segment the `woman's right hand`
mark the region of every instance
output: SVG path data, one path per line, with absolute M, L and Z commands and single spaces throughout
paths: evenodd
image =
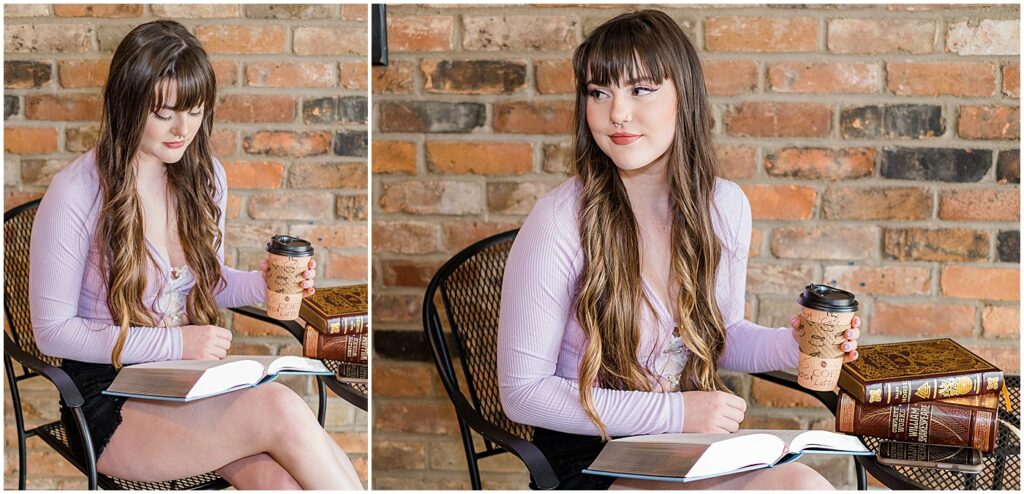
M 183 342 L 182 349 L 182 360 L 219 360 L 225 357 L 230 346 L 232 333 L 227 329 L 211 325 L 187 325 L 181 327 L 182 338 Z
M 735 432 L 739 429 L 739 425 L 743 420 L 746 407 L 745 401 L 740 397 L 721 391 L 692 391 L 683 393 L 684 409 L 683 432 L 702 433 L 730 433 Z

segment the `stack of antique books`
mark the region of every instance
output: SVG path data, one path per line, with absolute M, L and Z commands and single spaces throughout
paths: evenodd
M 927 454 L 927 446 L 952 446 L 988 452 L 994 448 L 998 430 L 998 412 L 1000 393 L 1006 393 L 1002 371 L 949 338 L 943 339 L 870 345 L 859 348 L 860 358 L 844 365 L 839 380 L 840 393 L 836 415 L 836 430 L 840 432 L 891 439 L 891 449 L 907 454 Z
M 303 349 L 303 356 L 319 359 L 336 361 L 340 363 L 340 374 L 347 376 L 365 375 L 368 360 L 369 332 L 368 299 L 367 284 L 324 288 L 318 288 L 313 295 L 304 299 L 300 311 L 300 320 L 305 326 Z

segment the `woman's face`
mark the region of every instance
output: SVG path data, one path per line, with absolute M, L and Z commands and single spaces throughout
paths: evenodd
M 593 83 L 588 84 L 588 94 L 586 112 L 588 126 L 598 147 L 609 157 L 622 172 L 627 172 L 644 169 L 650 165 L 663 166 L 667 158 L 667 151 L 672 144 L 676 131 L 677 100 L 676 89 L 672 80 L 625 82 L 629 77 L 623 77 L 618 85 L 601 86 Z
M 147 119 L 140 145 L 138 155 L 139 161 L 151 161 L 165 164 L 178 162 L 201 128 L 204 110 L 202 106 L 184 111 L 174 111 L 173 107 L 176 101 L 176 84 L 172 80 L 166 87 L 164 98 L 164 107 L 149 113 Z

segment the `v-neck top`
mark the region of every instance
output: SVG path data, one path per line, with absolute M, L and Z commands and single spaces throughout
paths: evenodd
M 40 351 L 48 355 L 91 363 L 110 363 L 112 349 L 119 331 L 112 318 L 107 304 L 106 273 L 100 269 L 97 229 L 100 210 L 102 206 L 95 150 L 91 150 L 78 158 L 54 176 L 40 204 L 33 226 L 30 257 L 29 297 L 33 328 Z M 141 300 L 157 321 L 164 321 L 164 328 L 130 327 L 121 361 L 126 364 L 152 361 L 180 359 L 182 352 L 181 325 L 166 320 L 168 296 L 185 298 L 195 284 L 194 277 L 174 278 L 171 264 L 146 241 L 155 262 L 146 264 L 147 284 Z M 224 283 L 214 294 L 218 307 L 233 307 L 265 302 L 266 284 L 260 271 L 242 271 L 223 265 L 223 242 L 217 254 L 221 266 Z M 226 178 L 221 162 L 214 160 L 216 179 L 215 199 L 221 211 L 219 227 L 223 234 L 226 212 Z M 182 313 L 179 322 L 187 320 L 187 314 Z
M 576 434 L 593 435 L 600 433 L 584 411 L 579 400 L 578 368 L 586 345 L 586 337 L 575 317 L 575 301 L 584 261 L 578 226 L 580 183 L 574 176 L 537 201 L 518 234 L 507 259 L 503 281 L 498 340 L 498 379 L 504 412 L 515 422 Z M 798 347 L 788 328 L 766 328 L 744 319 L 746 267 L 752 227 L 749 202 L 737 184 L 720 178 L 716 181 L 711 214 L 714 230 L 723 248 L 716 274 L 716 300 L 726 327 L 725 349 L 718 363 L 719 368 L 744 372 L 759 372 L 797 367 Z M 628 391 L 602 388 L 594 383 L 593 397 L 596 409 L 611 436 L 682 432 L 683 416 L 683 393 Z M 685 359 L 690 351 L 673 338 L 674 323 L 667 308 L 645 281 L 642 285 L 651 307 L 641 302 L 637 316 L 641 332 L 637 360 L 654 375 L 651 386 L 660 389 L 659 357 L 663 361 L 667 350 Z

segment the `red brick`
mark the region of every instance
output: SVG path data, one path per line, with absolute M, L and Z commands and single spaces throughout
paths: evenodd
M 446 400 L 425 402 L 406 400 L 399 401 L 382 401 L 374 404 L 375 431 L 432 434 L 455 434 L 458 430 L 453 406 Z M 415 416 L 415 420 L 408 419 Z
M 463 48 L 470 51 L 528 51 L 532 52 L 555 51 L 568 51 L 577 45 L 576 32 L 576 20 L 573 16 L 549 15 L 531 15 L 483 16 L 462 16 L 462 24 Z
M 219 157 L 225 157 L 234 155 L 237 147 L 238 135 L 237 131 L 226 129 L 215 129 L 211 136 L 211 144 L 214 154 Z
M 5 51 L 11 53 L 81 53 L 95 49 L 93 40 L 95 33 L 94 26 L 83 24 L 7 24 L 4 30 L 4 43 Z
M 1009 139 L 1020 140 L 1020 112 L 1019 107 L 993 106 L 961 106 L 958 124 L 958 134 L 964 139 L 998 139 L 1005 140 Z
M 291 234 L 310 241 L 317 247 L 330 248 L 363 248 L 367 247 L 368 230 L 365 224 L 352 225 L 346 224 L 325 224 L 321 225 L 311 224 L 298 224 L 291 227 Z
M 438 238 L 441 226 L 435 223 L 416 221 L 397 221 L 375 220 L 372 224 L 374 243 L 374 253 L 424 254 L 438 251 Z
M 735 146 L 721 145 L 717 147 L 719 163 L 719 171 L 723 177 L 731 180 L 753 178 L 756 174 L 757 170 L 756 155 L 756 148 L 747 146 Z
M 295 63 L 258 63 L 248 64 L 245 70 L 246 84 L 255 87 L 334 87 L 338 78 L 336 65 L 332 63 L 310 62 L 297 62 Z
M 752 230 L 750 248 L 749 246 L 748 257 L 750 258 L 754 258 L 760 255 L 761 245 L 763 242 L 763 230 L 755 227 Z
M 339 26 L 332 26 L 328 27 L 294 27 L 292 49 L 294 53 L 305 56 L 348 55 L 365 55 L 367 51 L 367 39 L 365 31 Z
M 536 85 L 537 89 L 540 94 L 573 94 L 575 91 L 574 75 L 571 60 L 565 59 L 560 60 L 540 60 L 535 62 L 535 69 Z
M 871 93 L 878 92 L 882 78 L 882 70 L 879 64 L 859 62 L 813 63 L 801 62 L 774 63 L 768 67 L 767 80 L 770 89 L 775 92 L 786 93 Z
M 1020 343 L 1010 346 L 982 345 L 974 345 L 970 347 L 971 350 L 1008 374 L 1019 374 L 1020 370 Z
M 452 40 L 454 21 L 453 17 L 443 16 L 388 16 L 388 40 L 389 50 L 396 52 L 447 51 L 452 48 Z
M 374 139 L 372 147 L 372 157 L 373 173 L 404 173 L 415 174 L 417 169 L 416 164 L 416 143 L 406 141 L 387 141 Z
M 389 61 L 388 66 L 377 66 L 372 68 L 373 80 L 372 85 L 374 94 L 411 94 L 414 90 L 414 73 L 417 69 L 415 64 L 411 62 L 399 61 Z
M 285 336 L 291 338 L 291 334 L 277 324 L 265 322 L 249 317 L 241 316 L 236 314 L 233 317 L 231 329 L 236 336 L 254 336 L 258 337 L 267 336 Z
M 934 52 L 934 39 L 937 26 L 935 20 L 901 19 L 833 19 L 828 21 L 827 43 L 828 51 L 832 53 L 845 54 L 924 54 Z
M 250 196 L 248 200 L 248 215 L 254 219 L 289 220 L 289 219 L 300 220 L 321 219 L 329 217 L 333 204 L 333 195 L 321 193 L 307 193 L 289 192 L 285 194 L 262 194 Z
M 960 189 L 941 192 L 938 215 L 940 219 L 949 220 L 1004 221 L 1017 221 L 1020 217 L 1020 189 L 989 188 L 991 189 Z
M 368 199 L 366 193 L 359 193 L 350 195 L 338 195 L 336 200 L 335 211 L 339 219 L 350 221 L 366 221 L 368 217 Z
M 787 415 L 781 416 L 771 416 L 753 413 L 749 410 L 740 426 L 741 429 L 784 429 L 791 430 L 800 429 L 802 426 L 801 422 L 797 416 L 791 412 Z
M 931 217 L 933 206 L 932 192 L 925 188 L 911 187 L 834 187 L 826 190 L 823 196 L 822 215 L 826 219 L 845 220 L 924 220 Z
M 810 219 L 814 211 L 816 196 L 815 188 L 795 185 L 748 185 L 741 188 L 750 201 L 753 219 L 757 220 L 766 219 Z
M 959 266 L 943 266 L 941 273 L 941 287 L 943 295 L 950 297 L 989 300 L 1009 300 L 1016 301 L 1020 299 L 1019 267 L 1011 268 Z
M 227 222 L 225 229 L 224 245 L 240 248 L 251 248 L 264 249 L 267 241 L 277 234 L 287 232 L 287 228 L 284 224 L 264 223 L 249 223 Z
M 325 267 L 325 277 L 331 279 L 362 280 L 367 280 L 367 255 L 348 255 L 331 252 Z
M 281 26 L 253 26 L 231 25 L 201 25 L 196 28 L 195 32 L 197 37 L 209 53 L 245 54 L 266 54 L 281 53 L 285 51 L 287 33 L 285 28 Z
M 283 181 L 285 167 L 283 163 L 271 161 L 232 161 L 223 163 L 230 189 L 273 189 L 280 188 Z
M 709 96 L 731 96 L 740 94 L 751 93 L 757 89 L 758 79 L 758 66 L 756 60 L 702 60 L 706 88 Z
M 424 470 L 426 466 L 426 442 L 404 440 L 400 441 L 375 440 L 373 447 L 374 469 L 409 471 Z
M 917 228 L 886 228 L 883 237 L 883 253 L 886 258 L 907 261 L 980 261 L 988 259 L 989 249 L 989 235 L 985 231 L 962 228 L 939 229 Z
M 982 319 L 983 335 L 987 338 L 1019 338 L 1020 334 L 1020 310 L 1019 306 L 993 306 L 989 305 L 984 307 L 982 314 Z
M 1003 94 L 1012 97 L 1020 97 L 1020 63 L 1016 64 L 1006 64 L 1002 66 L 1002 74 Z
M 106 82 L 108 74 L 110 62 L 109 58 L 101 59 L 67 60 L 59 62 L 60 83 L 63 88 L 103 87 Z
M 55 78 L 53 72 L 53 67 L 52 62 L 47 60 L 39 61 L 17 60 L 9 60 L 4 62 L 4 88 L 13 89 L 24 89 L 48 87 Z
M 862 260 L 872 258 L 878 243 L 878 230 L 873 227 L 833 227 L 820 228 L 814 227 L 792 227 L 778 228 L 773 231 L 770 241 L 771 253 L 776 257 L 786 259 Z
M 189 4 L 179 5 L 151 4 L 150 8 L 153 14 L 158 17 L 177 18 L 236 18 L 241 16 L 241 10 L 239 5 Z
M 751 398 L 755 403 L 769 407 L 778 408 L 790 408 L 794 407 L 807 408 L 824 408 L 823 404 L 812 396 L 804 392 L 792 389 L 760 379 L 752 379 Z
M 380 262 L 383 286 L 395 287 L 425 288 L 439 267 L 441 261 L 407 260 L 384 260 Z
M 226 122 L 251 123 L 290 122 L 295 119 L 296 100 L 289 96 L 258 94 L 229 94 L 221 97 L 216 108 L 216 115 L 218 120 Z
M 291 188 L 338 189 L 367 189 L 368 171 L 365 163 L 315 162 L 301 161 L 292 165 L 289 171 L 289 184 Z
M 556 184 L 544 182 L 493 182 L 487 184 L 487 205 L 490 212 L 502 214 L 513 214 L 524 215 L 528 214 L 537 200 L 549 192 Z
M 53 6 L 53 13 L 59 17 L 86 17 L 109 18 L 123 18 L 138 17 L 142 15 L 143 11 L 143 6 L 139 4 L 57 4 Z
M 63 94 L 59 95 L 43 94 L 26 96 L 25 111 L 26 118 L 33 120 L 70 120 L 74 121 L 99 120 L 102 107 L 102 100 L 99 94 Z
M 273 156 L 310 156 L 326 154 L 330 151 L 332 133 L 324 131 L 297 132 L 283 131 L 259 131 L 250 136 L 246 136 L 243 142 L 243 148 L 247 153 L 256 154 L 265 154 Z
M 340 6 L 341 10 L 341 19 L 347 21 L 365 21 L 367 18 L 367 6 L 359 4 L 343 4 Z
M 77 127 L 67 127 L 65 130 L 65 141 L 64 150 L 70 152 L 84 152 L 92 148 L 98 140 L 99 128 L 99 124 L 87 124 Z
M 574 110 L 572 102 L 567 101 L 542 101 L 538 102 L 499 102 L 494 105 L 494 132 L 517 134 L 564 134 L 570 132 Z
M 421 398 L 438 396 L 431 389 L 434 374 L 436 371 L 432 365 L 382 362 L 378 365 L 374 365 L 373 376 L 374 397 L 389 398 L 393 397 L 404 398 Z
M 243 201 L 242 197 L 229 191 L 226 209 L 226 219 L 230 220 L 239 218 L 241 214 L 242 201 Z
M 812 52 L 816 50 L 819 26 L 818 19 L 807 17 L 710 17 L 705 20 L 704 34 L 706 50 L 712 52 L 718 51 L 737 52 Z
M 382 185 L 379 202 L 381 213 L 401 213 L 458 215 L 482 213 L 484 197 L 483 189 L 480 183 L 453 181 L 434 181 L 412 180 L 408 181 L 386 183 Z
M 876 156 L 876 150 L 869 148 L 827 149 L 821 148 L 784 148 L 776 152 L 768 154 L 765 159 L 765 168 L 768 174 L 774 176 L 794 177 L 808 179 L 828 179 L 833 180 L 869 177 L 873 172 Z
M 985 97 L 992 96 L 995 92 L 995 66 L 988 62 L 919 62 L 917 63 L 887 63 L 887 88 L 898 96 L 940 96 L 944 95 Z
M 570 159 L 571 148 L 569 142 L 558 142 L 560 143 L 543 144 L 543 158 L 542 169 L 546 172 L 550 173 L 565 174 L 568 170 Z
M 368 75 L 367 64 L 363 62 L 358 62 L 344 63 L 338 65 L 339 78 L 338 83 L 341 88 L 352 90 L 366 90 L 368 87 Z
M 21 17 L 35 17 L 48 16 L 52 15 L 51 6 L 44 4 L 11 4 L 4 6 L 3 11 L 4 18 Z
M 976 314 L 974 306 L 945 303 L 937 304 L 893 304 L 876 301 L 873 314 L 870 319 L 870 334 L 878 334 L 908 336 L 961 337 L 969 337 L 974 334 Z
M 748 293 L 759 294 L 794 293 L 798 293 L 809 283 L 813 282 L 815 277 L 813 266 L 802 264 L 788 264 L 751 262 L 748 266 L 746 278 Z
M 533 150 L 531 143 L 471 142 L 450 142 L 428 141 L 426 145 L 426 162 L 429 169 L 435 172 L 458 174 L 499 175 L 521 175 L 532 171 Z
M 1020 27 L 1019 19 L 983 19 L 969 21 L 964 20 L 948 24 L 945 39 L 947 52 L 951 52 L 962 56 L 983 55 L 1020 55 L 1020 41 L 1019 37 Z
M 925 267 L 892 265 L 888 266 L 856 266 L 834 265 L 825 267 L 824 276 L 824 283 L 850 290 L 856 293 L 864 293 L 878 295 L 930 295 L 932 282 L 931 268 Z
M 527 64 L 525 60 L 468 60 L 426 59 L 419 65 L 424 77 L 423 90 L 428 93 L 449 94 L 509 94 L 520 92 L 526 88 Z
M 445 222 L 443 226 L 443 250 L 447 252 L 456 252 L 478 241 L 496 234 L 519 228 L 519 223 L 503 222 L 469 221 L 464 222 Z
M 61 170 L 68 164 L 68 160 L 64 159 L 23 159 L 21 162 L 21 169 L 20 173 L 22 184 L 26 185 L 45 186 L 49 185 L 53 176 Z
M 826 104 L 810 103 L 767 102 L 745 102 L 729 107 L 722 118 L 728 135 L 733 136 L 772 137 L 827 137 L 830 132 L 832 115 L 830 107 Z
M 23 154 L 43 154 L 55 152 L 57 149 L 57 132 L 55 128 L 21 127 L 14 127 L 4 126 L 4 152 Z
M 421 323 L 421 314 L 422 294 L 408 295 L 400 295 L 380 294 L 375 292 L 373 296 L 373 324 L 388 323 Z
M 367 452 L 369 443 L 368 438 L 368 434 L 364 432 L 330 432 L 331 436 L 340 447 L 348 454 L 361 454 Z

